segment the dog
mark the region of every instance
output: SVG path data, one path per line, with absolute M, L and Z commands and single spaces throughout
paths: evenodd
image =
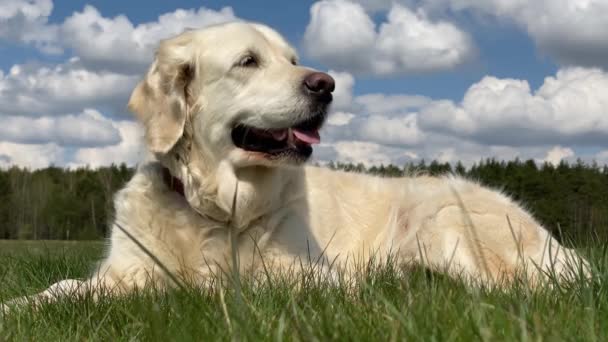
M 306 165 L 328 113 L 335 85 L 331 75 L 298 65 L 297 53 L 278 32 L 259 23 L 233 22 L 196 30 L 191 30 L 161 42 L 149 71 L 133 91 L 128 106 L 144 127 L 146 144 L 154 159 L 139 166 L 135 176 L 114 197 L 115 216 L 107 255 L 88 281 L 64 280 L 25 301 L 50 300 L 88 288 L 107 288 L 118 294 L 152 285 L 168 288 L 185 279 L 197 284 L 228 270 L 242 273 L 259 272 L 264 268 L 277 272 L 293 270 L 312 260 L 325 260 L 320 271 L 330 275 L 337 270 L 348 273 L 360 262 L 392 258 L 400 262 L 418 264 L 450 275 L 502 286 L 522 274 L 537 283 L 551 274 L 560 279 L 568 278 L 572 263 L 587 264 L 574 250 L 563 247 L 527 211 L 501 193 L 456 176 L 432 177 L 422 175 L 397 178 L 384 178 Z

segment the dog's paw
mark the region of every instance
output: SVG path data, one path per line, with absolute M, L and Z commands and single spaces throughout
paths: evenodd
M 0 303 L 0 313 L 7 314 L 11 312 L 27 306 L 29 305 L 31 301 L 29 297 L 25 296 L 21 297 L 18 297 L 10 300 L 3 303 Z
M 0 313 L 7 313 L 25 307 L 37 307 L 43 303 L 53 302 L 58 300 L 59 298 L 67 296 L 76 296 L 83 288 L 83 282 L 78 280 L 69 279 L 57 282 L 44 291 L 35 295 L 19 297 L 0 304 Z

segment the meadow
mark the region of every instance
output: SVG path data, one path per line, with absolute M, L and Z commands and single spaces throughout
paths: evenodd
M 591 260 L 595 279 L 533 290 L 521 283 L 506 290 L 466 286 L 463 282 L 407 265 L 368 265 L 355 284 L 344 282 L 330 283 L 311 270 L 296 277 L 268 277 L 254 286 L 244 278 L 240 292 L 232 282 L 216 282 L 204 287 L 190 286 L 166 292 L 151 289 L 120 298 L 102 298 L 96 303 L 88 297 L 70 298 L 34 309 L 30 308 L 0 315 L 0 340 L 62 340 L 92 340 L 199 341 L 218 340 L 387 341 L 394 340 L 449 341 L 542 341 L 608 341 L 607 247 L 608 229 L 608 167 L 582 163 L 538 166 L 532 161 L 500 162 L 487 159 L 469 168 L 434 162 L 399 167 L 391 165 L 366 169 L 363 165 L 333 164 L 329 167 L 390 177 L 421 173 L 436 175 L 454 173 L 502 190 L 527 207 L 556 236 L 567 245 L 579 248 Z M 16 168 L 0 171 L 0 240 L 0 262 L 0 301 L 40 291 L 62 278 L 85 278 L 104 255 L 104 241 L 112 215 L 112 194 L 131 177 L 133 170 L 123 165 L 96 169 L 65 169 L 54 167 L 34 171 Z M 56 240 L 95 240 L 91 241 L 60 241 Z
M 67 298 L 55 303 L 0 314 L 0 340 L 61 341 L 103 340 L 188 341 L 230 340 L 271 341 L 478 341 L 608 341 L 608 294 L 606 284 L 608 278 L 606 250 L 604 246 L 589 244 L 583 251 L 592 262 L 594 277 L 591 281 L 579 280 L 565 286 L 557 285 L 534 290 L 523 284 L 516 284 L 505 290 L 482 287 L 467 287 L 463 282 L 418 268 L 392 264 L 370 265 L 362 273 L 357 284 L 343 282 L 329 283 L 313 271 L 294 277 L 270 277 L 255 286 L 244 279 L 239 292 L 231 282 L 210 284 L 204 288 L 191 286 L 166 292 L 150 289 L 119 298 L 102 297 L 97 303 L 89 297 Z M 103 254 L 103 242 L 13 241 L 0 241 L 0 301 L 42 290 L 59 279 L 85 277 Z

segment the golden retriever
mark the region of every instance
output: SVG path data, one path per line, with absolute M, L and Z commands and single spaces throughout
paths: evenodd
M 140 166 L 131 181 L 114 198 L 116 214 L 107 256 L 88 281 L 63 280 L 30 300 L 50 299 L 93 285 L 124 292 L 149 285 L 171 286 L 177 277 L 199 283 L 236 265 L 240 272 L 260 270 L 263 265 L 273 271 L 296 269 L 309 260 L 327 260 L 321 272 L 348 271 L 373 257 L 381 262 L 390 256 L 401 262 L 417 263 L 449 274 L 501 285 L 521 273 L 539 281 L 549 273 L 566 279 L 573 261 L 586 264 L 574 251 L 563 247 L 526 211 L 505 195 L 454 175 L 439 178 L 423 176 L 383 178 L 304 165 L 319 139 L 319 130 L 326 119 L 335 82 L 329 75 L 299 65 L 296 52 L 276 31 L 259 24 L 235 22 L 187 32 L 161 42 L 155 59 L 145 77 L 134 90 L 128 106 L 145 128 L 146 145 L 156 159 Z

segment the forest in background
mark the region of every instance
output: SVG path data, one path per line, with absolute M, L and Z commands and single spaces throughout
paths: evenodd
M 580 161 L 571 164 L 563 162 L 556 166 L 549 164 L 538 165 L 532 160 L 499 161 L 488 158 L 468 168 L 459 163 L 453 165 L 434 161 L 430 163 L 420 162 L 399 167 L 394 165 L 366 167 L 362 164 L 329 163 L 328 167 L 355 172 L 363 172 L 390 177 L 423 173 L 434 175 L 453 173 L 503 191 L 521 203 L 533 213 L 535 217 L 559 238 L 580 243 L 591 241 L 603 243 L 608 241 L 608 167 L 595 164 L 586 164 Z M 83 168 L 77 169 L 68 169 L 53 167 L 33 171 L 15 167 L 0 171 L 0 239 L 92 240 L 109 236 L 109 221 L 112 216 L 112 195 L 132 177 L 134 170 L 122 164 L 96 169 Z

